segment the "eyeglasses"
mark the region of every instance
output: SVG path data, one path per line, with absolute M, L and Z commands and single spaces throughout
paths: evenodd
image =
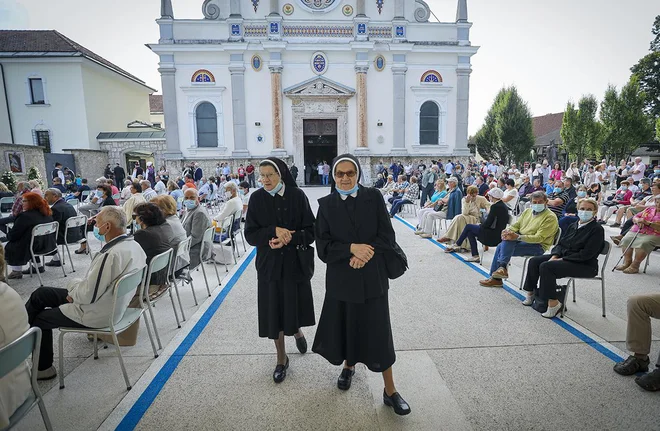
M 345 176 L 349 178 L 352 178 L 356 176 L 358 172 L 354 171 L 343 172 L 341 171 L 336 171 L 335 173 L 335 177 L 339 178 L 343 178 Z
M 271 173 L 273 174 L 260 174 L 260 178 L 262 179 L 266 179 L 270 180 L 272 178 L 278 177 L 280 176 L 276 173 Z

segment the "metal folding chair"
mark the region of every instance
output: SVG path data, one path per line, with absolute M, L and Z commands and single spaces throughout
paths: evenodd
M 41 329 L 37 327 L 32 327 L 17 339 L 0 349 L 0 380 L 18 367 L 23 365 L 28 358 L 32 355 L 32 364 L 30 372 L 30 380 L 32 393 L 21 406 L 19 406 L 9 419 L 9 424 L 6 430 L 10 430 L 20 422 L 32 409 L 36 404 L 39 407 L 44 424 L 48 431 L 52 431 L 52 427 L 41 392 L 37 383 L 38 368 L 41 339 Z
M 147 265 L 133 271 L 119 278 L 115 283 L 113 290 L 113 303 L 108 326 L 104 328 L 60 328 L 59 343 L 59 372 L 60 389 L 64 389 L 64 366 L 63 339 L 65 334 L 70 333 L 82 333 L 94 335 L 94 359 L 98 359 L 98 335 L 110 335 L 117 351 L 121 369 L 128 391 L 132 388 L 124 363 L 123 358 L 117 337 L 117 335 L 123 332 L 127 329 L 140 318 L 147 308 L 144 304 L 145 286 L 144 281 Z M 136 291 L 140 294 L 140 308 L 127 308 L 118 323 L 113 321 L 113 317 L 116 312 L 117 303 L 118 298 L 122 298 L 130 295 L 132 297 Z M 145 324 L 152 346 L 154 357 L 158 357 L 158 355 L 147 319 L 145 319 Z
M 170 281 L 174 286 L 182 316 L 182 320 L 185 321 L 186 319 L 178 289 L 176 272 L 189 266 L 189 256 L 192 237 L 188 237 L 187 239 L 180 242 L 176 248 L 176 253 L 171 257 L 174 264 L 170 265 L 170 269 L 169 273 Z M 195 304 L 198 305 L 194 288 L 191 283 L 192 292 Z M 187 261 L 185 256 L 187 256 Z
M 524 261 L 522 271 L 521 280 L 519 286 L 519 290 L 522 290 L 525 277 L 526 273 L 527 266 L 529 259 L 536 256 L 514 256 L 517 257 L 523 257 Z M 558 230 L 553 241 L 552 247 L 556 246 L 561 238 L 562 230 L 561 228 L 558 228 Z
M 69 245 L 78 244 L 82 243 L 87 242 L 87 247 L 89 250 L 88 256 L 92 259 L 92 254 L 89 242 L 87 240 L 87 234 L 86 229 L 87 221 L 87 217 L 83 215 L 78 216 L 72 217 L 66 220 L 65 230 L 64 237 L 64 244 L 62 244 L 62 257 L 64 254 L 64 250 L 66 249 L 72 268 L 72 272 L 76 272 L 74 266 L 70 252 Z M 70 228 L 72 230 L 78 229 L 83 231 L 83 238 L 77 241 L 72 242 L 68 242 Z
M 646 260 L 645 258 L 645 263 L 643 271 L 645 274 L 650 263 L 650 259 L 651 255 L 654 251 L 660 250 L 660 247 L 656 247 L 651 253 L 648 253 Z
M 207 289 L 208 295 L 210 298 L 211 294 L 204 265 L 204 261 L 203 257 L 208 255 L 212 256 L 213 243 L 214 227 L 209 227 L 205 232 L 203 237 L 202 244 L 200 252 L 200 257 L 202 257 L 200 264 L 205 281 Z M 218 282 L 218 286 L 220 286 L 221 282 L 217 268 L 217 266 L 214 261 L 213 265 Z
M 232 225 L 232 229 L 230 230 L 230 234 L 232 238 L 232 243 L 235 248 L 239 258 L 240 254 L 238 250 L 238 246 L 236 242 L 236 238 L 240 232 L 242 244 L 244 248 L 244 252 L 247 251 L 245 238 L 244 237 L 243 227 L 241 223 L 242 213 L 242 209 L 234 214 L 234 220 Z
M 154 317 L 152 304 L 154 304 L 164 296 L 166 292 L 169 293 L 178 329 L 181 327 L 179 320 L 178 315 L 171 290 L 171 286 L 169 276 L 170 271 L 169 266 L 175 264 L 175 259 L 172 258 L 175 254 L 173 249 L 169 249 L 169 250 L 153 257 L 148 267 L 145 288 L 145 300 L 154 329 L 154 331 L 159 348 L 162 349 L 162 344 L 158 332 L 156 322 Z M 149 288 L 153 274 L 161 271 L 167 271 L 166 284 L 168 288 L 158 293 L 160 294 L 152 299 L 149 293 Z
M 605 269 L 610 255 L 611 249 L 611 244 L 607 241 L 605 241 L 602 250 L 600 251 L 600 255 L 604 255 L 605 258 L 602 264 L 599 273 L 601 274 L 594 277 L 572 277 L 568 280 L 565 303 L 568 296 L 568 293 L 572 284 L 573 290 L 573 302 L 576 302 L 576 298 L 575 279 L 580 279 L 601 280 L 602 300 L 602 316 L 606 318 L 605 293 Z M 562 309 L 561 314 L 562 318 L 564 316 L 565 306 Z
M 11 215 L 11 209 L 14 203 L 15 199 L 14 197 L 2 197 L 4 198 L 0 198 L 0 213 L 2 217 L 7 217 L 10 213 Z M 4 211 L 3 209 L 7 209 L 8 207 L 8 211 Z
M 36 258 L 50 255 L 55 251 L 61 263 L 63 261 L 62 257 L 57 246 L 57 235 L 59 227 L 59 223 L 55 221 L 36 225 L 32 230 L 30 242 L 30 251 L 32 259 L 31 276 L 32 274 L 32 270 L 36 270 L 40 282 L 40 286 L 43 287 L 44 285 Z M 53 236 L 54 250 L 49 247 L 41 248 L 35 250 L 35 239 L 42 238 L 46 240 L 48 236 Z M 63 264 L 61 267 L 64 277 L 67 276 L 64 269 Z

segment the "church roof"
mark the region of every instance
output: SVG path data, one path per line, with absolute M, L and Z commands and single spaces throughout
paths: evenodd
M 532 118 L 533 132 L 535 139 L 546 135 L 556 130 L 560 130 L 562 125 L 564 112 L 561 113 L 549 114 L 542 116 Z
M 160 114 L 164 112 L 163 107 L 163 96 L 161 95 L 152 94 L 149 96 L 150 112 L 152 114 Z
M 0 30 L 0 57 L 21 57 L 19 54 L 32 53 L 42 55 L 47 54 L 50 56 L 82 56 L 111 70 L 123 76 L 144 86 L 147 86 L 145 82 L 95 53 L 72 40 L 55 30 Z

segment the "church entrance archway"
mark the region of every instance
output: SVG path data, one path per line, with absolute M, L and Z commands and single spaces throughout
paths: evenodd
M 303 119 L 303 135 L 304 151 L 305 173 L 305 185 L 322 185 L 322 178 L 318 173 L 318 165 L 324 163 L 331 164 L 333 159 L 337 156 L 337 119 Z

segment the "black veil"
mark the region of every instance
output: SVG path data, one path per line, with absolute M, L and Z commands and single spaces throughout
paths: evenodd
M 345 153 L 336 157 L 332 162 L 330 176 L 330 181 L 331 193 L 335 192 L 336 188 L 336 185 L 334 177 L 334 173 L 337 162 L 338 163 L 341 161 L 350 161 L 356 166 L 358 174 L 357 183 L 359 184 L 362 177 L 362 169 L 358 160 L 356 157 L 349 153 Z
M 286 163 L 280 159 L 276 157 L 268 157 L 260 162 L 258 166 L 262 166 L 265 164 L 272 166 L 274 164 L 279 172 L 282 181 L 286 187 L 293 187 L 297 188 L 298 186 L 289 169 Z

